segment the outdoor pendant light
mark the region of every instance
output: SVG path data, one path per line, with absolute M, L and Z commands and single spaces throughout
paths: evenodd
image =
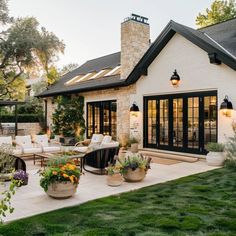
M 175 68 L 175 72 L 174 70 L 173 74 L 170 79 L 171 82 L 174 87 L 178 87 L 179 81 L 180 81 L 180 77 L 177 72 Z
M 223 101 L 220 106 L 220 110 L 222 111 L 223 115 L 224 115 L 228 117 L 232 116 L 231 115 L 231 112 L 233 109 L 232 103 L 228 100 L 228 96 L 226 95 Z
M 130 111 L 131 115 L 136 116 L 137 116 L 138 111 L 139 113 L 139 108 L 136 103 L 137 102 L 133 102 L 132 106 L 130 107 Z

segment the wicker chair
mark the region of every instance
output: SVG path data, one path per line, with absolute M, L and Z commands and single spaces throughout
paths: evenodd
M 99 175 L 103 175 L 106 174 L 105 168 L 108 166 L 108 163 L 112 163 L 115 155 L 118 155 L 119 151 L 119 147 L 107 147 L 109 148 L 105 148 L 97 149 L 93 151 L 86 153 L 84 157 L 83 158 L 83 169 L 88 172 Z M 94 168 L 92 169 L 87 169 L 86 165 L 87 166 Z

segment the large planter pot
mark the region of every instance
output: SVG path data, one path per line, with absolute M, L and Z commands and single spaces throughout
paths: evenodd
M 138 153 L 138 143 L 132 143 L 131 146 L 131 152 L 134 153 Z
M 222 166 L 224 162 L 225 158 L 225 157 L 223 153 L 224 152 L 209 152 L 206 157 L 207 164 L 210 166 Z
M 122 184 L 123 180 L 123 178 L 120 173 L 114 173 L 116 174 L 110 175 L 108 173 L 107 178 L 107 185 L 112 186 L 114 187 L 119 186 Z
M 68 198 L 74 195 L 76 192 L 78 185 L 79 184 L 75 184 L 69 181 L 65 181 L 61 182 L 55 182 L 51 184 L 48 186 L 48 190 L 46 192 L 49 196 L 58 199 L 63 199 Z
M 139 182 L 143 180 L 146 175 L 146 170 L 138 168 L 134 170 L 133 170 L 130 168 L 129 168 L 126 173 L 123 174 L 124 179 L 128 182 Z
M 129 134 L 125 133 L 121 133 L 119 136 L 119 142 L 121 146 L 121 147 L 126 148 L 127 148 L 129 141 Z

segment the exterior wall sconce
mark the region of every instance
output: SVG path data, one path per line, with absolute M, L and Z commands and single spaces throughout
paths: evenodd
M 175 68 L 175 72 L 174 70 L 173 74 L 170 79 L 171 82 L 174 87 L 178 87 L 180 81 L 180 77 L 177 72 Z
M 133 102 L 132 106 L 130 108 L 130 114 L 134 116 L 137 116 L 139 111 L 139 107 L 137 106 L 136 102 Z
M 226 117 L 231 117 L 231 111 L 233 110 L 233 106 L 231 102 L 229 100 L 227 95 L 226 95 L 223 101 L 220 106 L 220 110 L 222 111 L 223 115 L 228 116 Z

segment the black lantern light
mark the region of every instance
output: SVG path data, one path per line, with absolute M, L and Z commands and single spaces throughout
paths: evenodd
M 226 95 L 223 101 L 220 106 L 220 110 L 224 113 L 222 114 L 226 116 L 231 116 L 231 110 L 233 110 L 233 106 L 231 102 L 229 100 L 227 95 Z
M 177 72 L 175 68 L 175 72 L 174 70 L 173 74 L 170 79 L 171 82 L 174 87 L 178 87 L 179 81 L 180 81 L 180 77 Z
M 130 112 L 132 114 L 130 115 L 137 116 L 138 111 L 139 113 L 139 108 L 136 103 L 135 101 L 130 108 Z

